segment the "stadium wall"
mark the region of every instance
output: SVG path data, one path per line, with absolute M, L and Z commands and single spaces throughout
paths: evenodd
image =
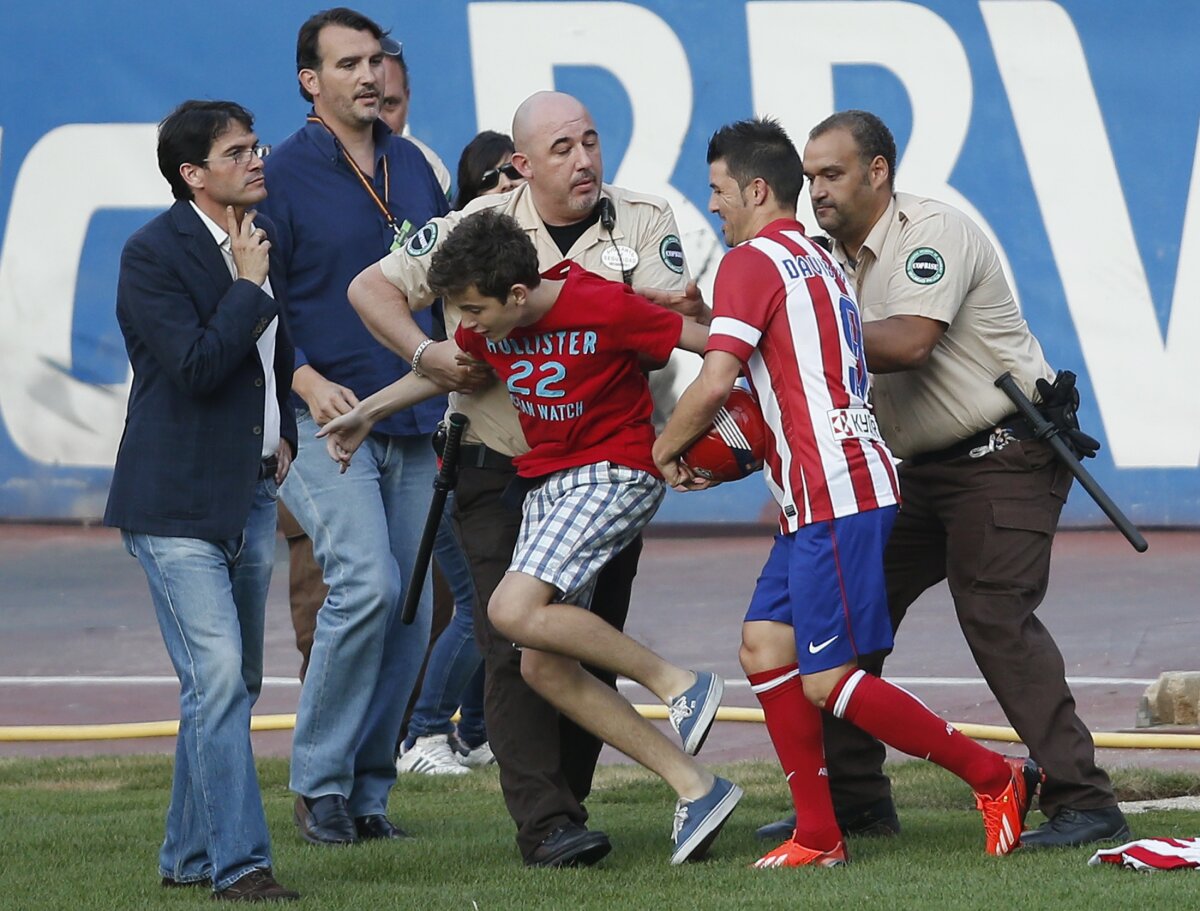
M 926 0 L 922 2 L 471 2 L 440 0 L 434 3 L 360 4 L 404 42 L 413 88 L 410 127 L 453 167 L 462 146 L 481 128 L 507 129 L 513 107 L 533 90 L 554 87 L 584 98 L 602 131 L 607 181 L 668 197 L 675 207 L 692 270 L 708 289 L 722 248 L 707 209 L 705 143 L 716 126 L 755 113 L 776 115 L 801 146 L 808 128 L 835 108 L 874 109 L 893 127 L 901 150 L 897 187 L 942 198 L 968 212 L 996 240 L 1031 324 L 1053 364 L 1080 374 L 1083 425 L 1105 444 L 1089 467 L 1137 523 L 1200 525 L 1200 398 L 1194 389 L 1200 345 L 1200 171 L 1195 167 L 1200 106 L 1200 4 L 1153 0 L 1134 5 L 1103 0 Z M 254 111 L 263 142 L 278 142 L 301 125 L 305 109 L 294 80 L 295 30 L 311 8 L 280 0 L 201 4 L 10 0 L 0 32 L 0 518 L 89 519 L 102 514 L 130 377 L 113 307 L 119 251 L 129 233 L 171 202 L 154 157 L 155 123 L 184 97 L 234 98 Z M 768 522 L 774 511 L 760 479 L 752 478 L 702 496 L 669 496 L 658 522 Z M 1071 525 L 1103 524 L 1099 510 L 1077 489 L 1066 513 Z

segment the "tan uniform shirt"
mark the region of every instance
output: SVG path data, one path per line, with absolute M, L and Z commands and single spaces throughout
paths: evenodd
M 1017 410 L 993 381 L 1009 370 L 1027 395 L 1034 398 L 1036 378 L 1053 379 L 1053 373 L 1011 293 L 995 249 L 978 227 L 959 211 L 938 201 L 897 193 L 861 247 L 857 261 L 852 263 L 838 243 L 833 253 L 855 284 L 863 322 L 911 314 L 941 321 L 949 326 L 924 366 L 915 370 L 872 375 L 872 399 L 882 434 L 895 455 L 901 459 L 942 449 L 992 426 Z
M 420 140 L 408 134 L 408 126 L 406 125 L 403 137 L 413 144 L 420 150 L 433 171 L 436 178 L 444 194 L 449 198 L 451 183 L 451 176 L 446 166 L 434 150 Z
M 514 218 L 533 240 L 543 271 L 568 258 L 602 277 L 622 282 L 622 268 L 631 269 L 634 285 L 681 291 L 689 280 L 674 216 L 667 201 L 659 197 L 636 193 L 606 184 L 602 188 L 602 195 L 612 200 L 616 216 L 611 238 L 598 221 L 585 231 L 564 257 L 536 211 L 527 183 L 508 193 L 478 197 L 463 210 L 428 222 L 401 250 L 393 251 L 379 263 L 385 277 L 404 292 L 413 311 L 432 305 L 435 298 L 428 286 L 427 275 L 433 252 L 463 216 L 491 207 Z M 501 453 L 516 456 L 529 450 L 504 384 L 495 383 L 480 392 L 450 395 L 450 410 L 464 413 L 470 420 L 464 439 L 468 442 L 481 443 Z M 445 306 L 446 333 L 453 338 L 462 317 L 456 306 Z

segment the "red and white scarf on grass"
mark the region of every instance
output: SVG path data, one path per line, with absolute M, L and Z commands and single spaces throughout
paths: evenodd
M 1098 865 L 1102 863 L 1118 864 L 1130 869 L 1141 871 L 1150 871 L 1200 868 L 1200 838 L 1175 839 L 1165 838 L 1161 839 L 1141 839 L 1114 848 L 1097 851 L 1088 861 L 1089 865 Z

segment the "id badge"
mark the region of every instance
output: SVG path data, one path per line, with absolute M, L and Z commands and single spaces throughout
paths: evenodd
M 394 252 L 402 248 L 406 243 L 412 230 L 412 225 L 410 221 L 405 219 L 402 224 L 397 225 L 393 223 L 392 227 L 394 235 L 390 248 L 390 252 Z

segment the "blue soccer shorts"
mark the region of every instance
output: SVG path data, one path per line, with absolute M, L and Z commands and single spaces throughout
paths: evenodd
M 759 579 L 744 620 L 779 622 L 793 626 L 801 674 L 815 673 L 858 661 L 858 656 L 893 648 L 893 636 L 883 575 L 883 551 L 898 509 L 890 506 L 805 526 L 794 533 L 778 535 Z

